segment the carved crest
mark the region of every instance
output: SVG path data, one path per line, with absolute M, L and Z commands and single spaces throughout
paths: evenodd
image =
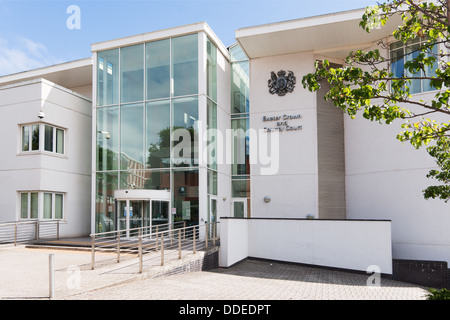
M 286 76 L 286 71 L 280 70 L 276 75 L 275 72 L 271 71 L 271 78 L 268 82 L 269 92 L 272 94 L 278 94 L 279 96 L 283 96 L 289 92 L 293 92 L 296 82 L 296 78 L 292 71 L 288 71 Z

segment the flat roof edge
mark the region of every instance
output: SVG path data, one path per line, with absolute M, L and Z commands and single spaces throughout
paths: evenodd
M 299 29 L 341 22 L 355 20 L 360 20 L 366 8 L 358 9 L 321 15 L 277 22 L 266 24 L 236 29 L 235 34 L 236 39 L 244 37 L 248 37 L 268 33 L 295 29 Z
M 6 75 L 0 77 L 0 85 L 3 83 L 7 83 L 19 81 L 31 78 L 35 78 L 41 76 L 51 73 L 64 71 L 66 70 L 79 68 L 89 66 L 93 64 L 92 57 L 81 59 L 76 60 L 48 66 L 43 67 L 39 68 Z
M 94 52 L 113 49 L 124 46 L 128 46 L 142 43 L 149 42 L 172 37 L 185 35 L 200 32 L 205 32 L 222 52 L 224 54 L 228 56 L 227 49 L 221 41 L 206 22 L 197 22 L 192 24 L 148 32 L 136 35 L 95 43 L 91 45 L 91 51 Z

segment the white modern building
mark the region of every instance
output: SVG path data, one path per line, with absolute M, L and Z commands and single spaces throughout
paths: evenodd
M 205 22 L 93 44 L 92 58 L 0 77 L 0 105 L 1 127 L 3 151 L 0 174 L 0 221 L 59 219 L 64 222 L 63 236 L 82 236 L 91 233 L 181 221 L 194 224 L 220 220 L 221 246 L 221 265 L 229 266 L 249 256 L 364 271 L 375 264 L 386 274 L 393 274 L 393 260 L 450 262 L 449 210 L 443 201 L 423 199 L 422 191 L 430 182 L 425 175 L 435 165 L 426 152 L 402 144 L 395 139 L 400 123 L 384 126 L 360 118 L 351 119 L 323 99 L 324 91 L 313 94 L 302 87 L 301 78 L 313 70 L 315 61 L 326 59 L 340 66 L 350 50 L 375 48 L 380 40 L 392 44 L 391 34 L 399 22 L 392 18 L 387 25 L 368 34 L 358 26 L 364 9 L 245 28 L 236 31 L 236 44 L 226 48 Z M 416 94 L 426 100 L 431 95 L 425 83 L 418 83 Z

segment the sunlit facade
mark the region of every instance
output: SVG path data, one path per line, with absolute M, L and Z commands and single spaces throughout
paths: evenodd
M 187 34 L 170 36 L 165 38 L 134 44 L 127 44 L 110 49 L 95 52 L 96 71 L 95 76 L 96 89 L 94 111 L 96 120 L 95 181 L 95 232 L 105 232 L 130 227 L 145 227 L 156 224 L 183 221 L 189 224 L 199 224 L 200 218 L 204 221 L 216 219 L 218 168 L 215 158 L 203 165 L 199 159 L 203 144 L 208 148 L 214 147 L 214 141 L 209 144 L 200 140 L 199 130 L 217 128 L 217 55 L 222 54 L 206 32 L 198 31 Z M 153 190 L 164 190 L 170 195 L 165 199 L 155 199 Z M 117 199 L 117 190 L 126 190 L 129 195 L 124 199 Z M 207 184 L 200 196 L 199 180 L 204 180 Z M 203 200 L 205 215 L 199 216 L 201 197 Z M 136 190 L 141 190 L 138 196 L 134 195 Z M 189 134 L 187 142 L 183 133 Z

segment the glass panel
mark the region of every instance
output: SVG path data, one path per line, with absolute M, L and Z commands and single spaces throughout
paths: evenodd
M 23 219 L 27 219 L 28 217 L 28 198 L 29 194 L 27 193 L 21 193 L 21 218 Z
M 231 113 L 249 113 L 249 62 L 247 61 L 242 62 L 232 63 L 231 78 Z
M 215 199 L 211 199 L 210 202 L 210 223 L 215 223 L 217 220 L 217 200 Z M 212 224 L 209 227 L 210 232 L 210 236 L 213 237 L 217 232 L 217 226 L 214 227 Z
M 150 171 L 144 170 L 131 170 L 129 171 L 121 171 L 120 174 L 120 189 L 147 189 L 146 186 L 150 183 L 148 182 L 150 174 Z
M 56 129 L 56 152 L 60 154 L 63 154 L 64 152 L 64 130 L 60 129 Z
M 198 38 L 197 34 L 183 36 L 172 39 L 172 67 L 173 91 L 173 96 L 179 96 L 193 94 L 198 94 Z
M 146 44 L 146 78 L 147 82 L 146 95 L 147 100 L 170 97 L 170 39 L 151 42 Z
M 166 224 L 169 222 L 168 217 L 169 219 L 168 213 L 169 215 L 169 202 L 167 201 L 159 201 L 153 200 L 152 203 L 152 226 L 160 225 L 162 224 Z M 158 230 L 161 231 L 161 229 Z
M 409 61 L 413 60 L 417 58 L 419 54 L 419 44 L 408 47 L 406 47 L 405 50 L 406 55 L 405 56 L 405 63 Z M 419 79 L 412 79 L 409 87 L 410 89 L 410 93 L 412 94 L 421 92 L 421 80 Z M 416 73 L 412 73 L 405 69 L 405 73 L 407 77 L 421 77 L 422 72 L 420 71 Z
M 198 136 L 196 120 L 198 120 L 198 101 L 197 97 L 191 97 L 187 98 L 173 99 L 172 124 L 172 134 L 173 140 L 172 161 L 173 165 L 178 167 L 193 166 L 198 164 L 198 151 L 196 147 Z
M 231 123 L 233 135 L 232 144 L 233 152 L 232 173 L 233 175 L 250 174 L 249 149 L 249 136 L 247 131 L 249 124 L 249 119 L 232 119 Z
M 101 171 L 108 170 L 118 170 L 119 148 L 119 107 L 108 107 L 106 108 L 97 108 L 97 170 Z
M 216 102 L 217 100 L 217 48 L 208 38 L 207 43 L 207 95 Z
M 44 150 L 53 152 L 53 127 L 49 126 L 46 125 L 45 127 L 44 146 Z
M 168 100 L 152 102 L 146 104 L 146 162 L 147 168 L 155 168 L 170 167 L 170 101 Z
M 131 105 L 121 106 L 121 119 L 120 146 L 121 152 L 120 165 L 121 169 L 142 169 L 144 166 L 144 144 L 143 146 L 144 138 L 144 109 L 143 104 L 133 104 Z
M 32 150 L 39 150 L 39 125 L 32 125 Z
M 400 50 L 391 51 L 391 58 L 392 60 L 391 71 L 394 75 L 394 77 L 399 78 L 403 77 L 404 73 L 404 59 L 403 48 L 398 49 Z
M 97 57 L 98 57 L 97 66 L 97 106 L 117 104 L 119 103 L 119 49 L 107 50 L 109 51 L 98 52 Z
M 425 67 L 425 75 L 428 77 L 434 77 L 436 76 L 436 72 L 435 72 L 438 66 L 437 67 L 437 62 L 434 62 L 432 67 L 426 66 Z M 436 90 L 440 88 L 435 88 L 430 85 L 431 80 L 423 80 L 423 91 L 427 91 Z M 432 48 L 427 50 L 427 57 L 428 57 L 432 56 L 437 57 L 437 45 L 434 45 Z
M 126 201 L 117 201 L 117 216 L 118 226 L 118 230 L 123 230 L 127 229 L 127 224 L 126 220 L 127 214 L 127 210 Z M 123 235 L 125 235 L 125 233 L 121 233 L 121 237 Z
M 129 201 L 130 207 L 129 206 L 130 225 L 130 229 L 139 228 L 143 226 L 143 201 L 141 200 L 131 200 Z M 133 231 L 133 235 L 137 235 L 137 231 Z
M 234 217 L 239 218 L 244 218 L 244 202 L 242 201 L 234 201 L 233 204 L 233 209 Z
M 29 146 L 30 148 L 29 141 L 29 137 L 30 131 L 29 133 L 30 126 L 22 126 L 22 151 L 29 151 Z
M 233 46 L 229 49 L 232 61 L 247 60 L 249 60 L 248 59 L 241 47 L 238 45 L 234 45 L 236 46 Z
M 118 189 L 118 173 L 97 173 L 96 178 L 97 182 L 96 187 L 96 232 L 104 232 L 111 231 L 115 230 L 114 197 L 114 191 Z
M 62 219 L 63 217 L 63 195 L 61 194 L 55 194 L 55 219 Z
M 217 106 L 215 103 L 208 99 L 207 106 L 207 130 L 208 128 L 207 134 L 208 144 L 207 148 L 208 156 L 208 167 L 213 169 L 217 169 Z
M 250 181 L 248 180 L 235 180 L 233 181 L 232 182 L 232 197 L 245 198 L 250 197 Z
M 142 101 L 144 94 L 144 74 L 143 70 L 144 64 L 144 45 L 135 45 L 123 48 L 122 47 L 120 52 L 121 62 L 120 68 L 121 72 L 121 102 L 125 102 Z
M 207 188 L 208 190 L 208 194 L 215 195 L 217 195 L 217 179 L 218 175 L 216 171 L 208 170 L 207 176 L 208 180 L 208 184 Z
M 44 213 L 43 218 L 46 219 L 52 219 L 52 194 L 50 193 L 44 193 Z
M 30 211 L 30 218 L 35 219 L 39 218 L 38 217 L 38 193 L 31 193 L 30 198 L 31 196 Z
M 120 176 L 120 189 L 132 189 L 161 190 L 170 190 L 170 174 L 169 170 L 138 170 L 134 171 L 121 171 Z
M 173 170 L 173 206 L 176 210 L 176 215 L 174 215 L 174 222 L 181 221 L 187 221 L 187 225 L 199 224 L 199 206 L 198 179 L 199 177 L 198 170 L 187 170 L 185 171 Z

